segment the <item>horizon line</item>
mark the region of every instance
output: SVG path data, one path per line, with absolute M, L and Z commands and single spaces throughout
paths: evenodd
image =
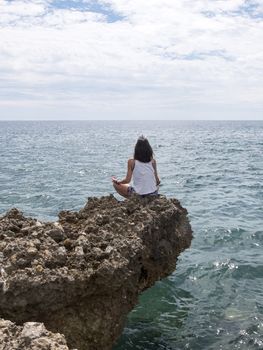
M 263 119 L 0 119 L 0 122 L 28 122 L 32 121 L 41 122 L 54 122 L 58 121 L 71 122 L 83 122 L 87 121 L 106 122 L 114 121 L 118 122 L 122 121 L 126 122 L 130 122 L 134 121 L 137 122 L 141 121 L 146 122 L 158 121 L 167 122 L 175 121 L 182 122 L 190 122 L 197 121 L 214 122 L 227 121 L 231 122 L 246 121 L 263 121 Z

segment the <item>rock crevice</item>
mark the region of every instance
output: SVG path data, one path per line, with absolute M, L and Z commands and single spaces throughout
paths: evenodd
M 26 322 L 42 322 L 49 331 L 64 334 L 69 347 L 88 350 L 111 349 L 123 328 L 127 314 L 136 305 L 139 293 L 174 271 L 179 254 L 191 244 L 192 232 L 187 216 L 187 212 L 177 200 L 163 197 L 143 199 L 136 197 L 120 202 L 112 196 L 99 198 L 90 198 L 84 208 L 77 212 L 61 211 L 57 222 L 43 222 L 30 218 L 25 218 L 19 210 L 13 209 L 0 218 L 0 317 L 14 322 L 21 327 Z M 14 349 L 8 346 L 3 349 Z

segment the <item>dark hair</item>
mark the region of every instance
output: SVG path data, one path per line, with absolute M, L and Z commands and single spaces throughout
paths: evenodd
M 134 159 L 139 161 L 142 162 L 146 163 L 151 161 L 153 157 L 153 151 L 151 145 L 150 145 L 148 140 L 144 136 L 140 136 L 137 141 L 134 151 Z

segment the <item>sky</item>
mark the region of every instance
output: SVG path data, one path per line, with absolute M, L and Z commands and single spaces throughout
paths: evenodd
M 123 119 L 194 120 L 199 119 L 222 120 L 263 120 L 263 0 L 69 0 L 20 0 L 6 1 L 0 0 L 0 120 L 91 120 Z

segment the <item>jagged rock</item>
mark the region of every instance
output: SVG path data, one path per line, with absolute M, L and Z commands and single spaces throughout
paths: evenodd
M 60 334 L 54 334 L 48 331 L 45 327 L 43 323 L 29 322 L 26 323 L 22 326 L 18 326 L 11 322 L 0 318 L 0 350 L 49 350 L 69 350 L 64 336 Z
M 107 350 L 111 348 L 124 327 L 126 315 L 136 305 L 139 293 L 153 285 L 158 280 L 170 274 L 175 268 L 177 258 L 182 251 L 190 246 L 192 234 L 186 211 L 177 200 L 163 197 L 142 199 L 135 196 L 128 200 L 119 202 L 112 196 L 99 198 L 90 198 L 85 207 L 78 212 L 63 211 L 59 215 L 59 221 L 55 223 L 46 223 L 25 217 L 17 209 L 13 209 L 0 219 L 0 316 L 19 324 L 27 322 L 43 322 L 49 331 L 63 333 L 70 347 L 76 347 L 80 350 Z

